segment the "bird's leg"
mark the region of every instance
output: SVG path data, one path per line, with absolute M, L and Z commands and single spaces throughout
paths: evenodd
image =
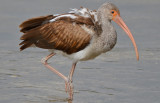
M 50 59 L 53 55 L 54 57 L 55 53 L 52 53 L 50 54 L 46 57 L 41 60 L 41 61 L 44 65 L 46 67 L 51 70 L 51 71 L 55 73 L 63 79 L 65 80 L 65 89 L 67 93 L 68 91 L 70 98 L 70 100 L 73 100 L 73 90 L 72 79 L 76 64 L 77 63 L 73 63 L 70 73 L 68 77 L 68 78 L 54 68 L 52 67 L 47 63 L 48 59 Z
M 50 59 L 53 55 L 54 57 L 55 53 L 52 53 L 50 54 L 46 57 L 41 60 L 41 61 L 44 65 L 46 67 L 51 70 L 51 71 L 55 73 L 63 79 L 64 79 L 66 83 L 68 80 L 68 78 L 54 68 L 52 67 L 47 63 L 48 59 Z
M 76 63 L 73 63 L 72 66 L 70 73 L 68 77 L 68 81 L 66 82 L 65 83 L 66 91 L 68 91 L 69 95 L 71 100 L 73 100 L 73 90 L 74 88 L 72 82 L 74 81 L 72 79 L 76 65 Z

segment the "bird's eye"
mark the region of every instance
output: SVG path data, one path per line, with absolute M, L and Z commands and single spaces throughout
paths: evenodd
M 114 14 L 114 11 L 111 11 L 112 14 Z

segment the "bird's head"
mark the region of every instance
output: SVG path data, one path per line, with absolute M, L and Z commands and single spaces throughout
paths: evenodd
M 134 46 L 137 58 L 138 61 L 139 59 L 139 55 L 137 47 L 134 39 L 132 35 L 132 34 L 127 26 L 123 20 L 120 15 L 120 12 L 118 8 L 112 3 L 104 3 L 98 10 L 100 16 L 101 14 L 101 18 L 100 19 L 106 20 L 106 19 L 110 21 L 114 20 L 113 21 L 115 22 L 124 30 L 131 40 Z

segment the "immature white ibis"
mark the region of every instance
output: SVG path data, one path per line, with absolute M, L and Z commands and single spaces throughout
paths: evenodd
M 33 18 L 23 22 L 20 26 L 21 30 L 20 31 L 24 33 L 21 37 L 20 39 L 23 40 L 20 44 L 21 45 L 20 50 L 23 50 L 29 47 L 33 47 L 33 46 L 45 49 L 47 49 L 52 53 L 43 59 L 42 60 L 43 65 L 48 68 L 59 76 L 64 79 L 65 83 L 65 89 L 69 94 L 69 99 L 73 100 L 73 90 L 72 79 L 75 68 L 78 61 L 84 61 L 88 60 L 93 59 L 101 54 L 111 50 L 115 45 L 117 40 L 117 34 L 115 29 L 111 23 L 112 19 L 115 22 L 124 30 L 131 40 L 135 48 L 136 56 L 137 56 L 137 60 L 139 60 L 139 56 L 136 44 L 134 39 L 130 31 L 120 16 L 120 14 L 119 10 L 114 4 L 110 3 L 104 3 L 97 11 L 93 11 L 86 8 L 81 7 L 80 9 L 73 9 L 67 13 L 63 14 L 50 15 Z M 73 62 L 72 67 L 70 73 L 68 77 L 65 76 L 54 68 L 50 66 L 47 62 L 48 59 L 55 55 L 56 54 L 60 54 L 64 56 L 69 57 Z

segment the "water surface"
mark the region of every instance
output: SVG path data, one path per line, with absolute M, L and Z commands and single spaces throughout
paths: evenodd
M 85 62 L 79 62 L 74 75 L 74 83 L 75 91 L 73 103 L 160 103 L 160 35 L 159 31 L 160 23 L 160 16 L 159 12 L 160 8 L 160 0 L 122 0 L 118 1 L 114 0 L 112 2 L 118 6 L 121 12 L 122 17 L 131 30 L 136 41 L 140 54 L 140 62 L 136 61 L 136 58 L 133 47 L 129 39 L 122 30 L 121 28 L 114 23 L 118 33 L 118 40 L 117 44 L 113 50 L 105 54 L 104 54 L 93 60 Z M 31 1 L 27 0 L 1 0 L 0 3 L 0 103 L 68 103 L 67 99 L 68 95 L 65 93 L 64 86 L 64 81 L 48 70 L 42 65 L 40 61 L 42 57 L 48 55 L 48 51 L 36 48 L 33 48 L 20 52 L 18 44 L 20 43 L 19 37 L 22 35 L 19 31 L 18 25 L 23 21 L 29 18 L 43 15 L 61 13 L 67 12 L 71 8 L 78 8 L 81 6 L 87 7 L 91 9 L 96 9 L 106 1 L 104 0 L 35 0 Z M 66 75 L 68 75 L 72 62 L 66 58 L 60 56 L 56 56 L 49 60 L 50 64 Z

